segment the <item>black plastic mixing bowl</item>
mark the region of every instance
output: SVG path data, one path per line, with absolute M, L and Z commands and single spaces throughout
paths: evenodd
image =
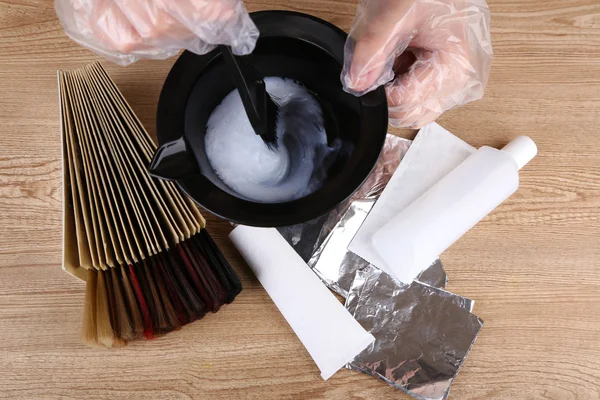
M 157 113 L 157 135 L 161 146 L 151 167 L 152 175 L 173 180 L 198 204 L 212 213 L 230 221 L 246 225 L 271 227 L 301 223 L 323 215 L 350 197 L 361 185 L 371 172 L 379 156 L 387 133 L 388 113 L 385 91 L 382 87 L 360 98 L 344 93 L 340 80 L 346 34 L 334 25 L 309 15 L 283 11 L 266 11 L 250 14 L 261 34 L 254 52 L 248 59 L 263 76 L 275 76 L 295 79 L 301 82 L 317 96 L 322 105 L 327 128 L 328 140 L 341 139 L 345 144 L 345 151 L 330 168 L 323 186 L 308 196 L 292 201 L 274 204 L 264 204 L 246 200 L 227 187 L 214 172 L 205 154 L 204 141 L 207 120 L 214 109 L 236 87 L 218 50 L 202 56 L 186 52 L 181 55 L 168 75 L 161 93 Z

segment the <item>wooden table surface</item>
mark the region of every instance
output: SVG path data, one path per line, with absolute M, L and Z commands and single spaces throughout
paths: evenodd
M 503 144 L 516 135 L 530 135 L 539 145 L 540 155 L 522 171 L 522 186 L 517 193 L 442 256 L 450 279 L 449 290 L 476 300 L 475 312 L 486 324 L 452 388 L 451 399 L 600 399 L 600 3 L 596 0 L 492 0 L 493 37 L 496 56 L 485 99 L 444 115 L 438 122 L 474 146 Z M 51 1 L 7 0 L 0 2 L 0 398 L 78 398 L 321 399 L 403 399 L 408 397 L 372 377 L 345 370 L 325 382 L 300 342 L 228 240 L 229 224 L 209 217 L 210 230 L 243 279 L 245 289 L 238 299 L 219 313 L 155 341 L 136 343 L 117 350 L 91 349 L 79 343 L 84 284 L 61 272 L 61 165 L 56 70 L 76 68 L 98 58 L 69 40 L 57 22 Z M 141 62 L 126 68 L 104 63 L 149 131 L 154 134 L 154 114 L 161 85 L 174 60 Z M 353 17 L 356 0 L 248 0 L 249 10 L 288 9 L 310 13 L 348 29 Z M 398 131 L 409 138 L 414 132 Z

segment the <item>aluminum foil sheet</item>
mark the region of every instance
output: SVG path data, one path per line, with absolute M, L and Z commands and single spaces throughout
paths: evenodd
M 411 144 L 411 141 L 388 134 L 382 153 L 372 173 L 358 191 L 353 195 L 351 199 L 324 216 L 309 222 L 279 229 L 280 233 L 292 246 L 329 288 L 346 298 L 356 272 L 370 264 L 346 249 L 383 190 L 396 170 Z M 442 264 L 439 260 L 427 270 L 417 279 L 434 287 L 445 287 L 447 280 Z
M 364 200 L 354 200 L 323 242 L 313 253 L 307 263 L 328 287 L 342 296 L 346 298 L 354 279 L 357 271 L 370 265 L 367 261 L 346 249 L 375 203 L 374 198 Z M 431 286 L 444 288 L 447 281 L 447 276 L 439 259 L 416 279 Z
M 443 289 L 446 287 L 448 280 L 447 275 L 439 258 L 430 267 L 425 270 L 418 276 L 416 280 L 421 283 L 434 287 Z
M 356 271 L 370 264 L 352 252 L 347 251 L 347 247 L 375 203 L 374 198 L 366 200 L 356 200 L 351 203 L 349 209 L 342 215 L 340 220 L 323 242 L 313 253 L 307 263 L 329 288 L 342 296 L 346 297 L 354 279 Z
M 375 342 L 362 352 L 349 364 L 349 368 L 374 376 L 420 400 L 443 400 L 448 397 L 450 386 L 469 352 L 483 324 L 482 320 L 471 313 L 473 301 L 437 288 L 417 282 L 410 285 L 403 284 L 384 272 L 371 265 L 357 272 L 346 301 L 346 307 L 362 326 L 377 338 Z

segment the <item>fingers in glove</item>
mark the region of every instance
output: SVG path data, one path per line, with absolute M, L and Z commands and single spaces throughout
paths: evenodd
M 390 123 L 396 127 L 419 128 L 433 121 L 447 110 L 465 103 L 466 97 L 483 96 L 483 90 L 476 87 L 480 83 L 472 78 L 469 68 L 464 65 L 464 58 L 446 52 L 421 50 L 416 52 L 417 60 L 407 73 L 398 77 L 386 87 L 390 114 Z
M 104 54 L 109 54 L 115 52 L 127 52 L 139 45 L 141 41 L 140 37 L 120 10 L 111 0 L 88 1 L 82 0 L 67 0 L 55 2 L 56 12 L 64 26 L 67 34 L 76 41 L 87 47 Z
M 489 76 L 492 54 L 489 11 L 485 0 L 361 0 L 350 38 L 346 45 L 345 63 L 342 78 L 345 90 L 356 95 L 361 95 L 395 78 L 386 88 L 390 110 L 390 120 L 393 125 L 413 128 L 422 126 L 434 120 L 445 111 L 481 98 Z M 405 51 L 407 46 L 417 55 L 417 60 L 406 73 L 406 66 L 410 64 L 409 53 Z
M 180 48 L 181 41 L 189 40 L 194 36 L 192 32 L 176 20 L 168 13 L 159 7 L 154 0 L 113 0 L 117 5 L 143 40 L 147 43 L 156 47 L 167 48 L 171 47 Z
M 360 2 L 353 28 L 346 43 L 344 68 L 342 74 L 342 82 L 346 91 L 357 95 L 361 95 L 393 79 L 393 67 L 395 60 L 410 44 L 416 32 L 417 18 L 416 7 L 413 1 L 399 0 L 393 7 L 389 7 L 389 1 L 369 2 L 364 1 Z
M 414 128 L 419 128 L 433 121 L 446 111 L 482 98 L 489 74 L 492 56 L 491 42 L 489 38 L 489 13 L 484 2 L 477 0 L 467 0 L 450 4 L 440 3 L 435 11 L 430 9 L 428 20 L 422 22 L 421 32 L 416 36 L 410 45 L 420 49 L 415 51 L 417 60 L 406 74 L 400 75 L 386 87 L 390 109 L 390 121 L 395 126 Z
M 214 46 L 220 44 L 225 44 L 231 46 L 235 54 L 241 55 L 248 54 L 253 50 L 259 35 L 258 30 L 248 14 L 243 1 L 239 0 L 190 0 L 184 1 L 162 0 L 155 0 L 156 4 L 181 24 L 196 35 L 201 40 L 187 48 L 195 52 L 204 53 Z M 201 48 L 192 48 L 196 46 Z
M 235 54 L 248 54 L 254 49 L 259 33 L 247 12 L 242 0 L 55 0 L 56 12 L 67 34 L 75 41 L 117 63 L 127 65 L 141 58 L 166 58 L 176 54 L 183 47 L 198 54 L 205 54 L 219 44 L 231 45 Z
M 90 20 L 90 25 L 96 39 L 110 50 L 125 54 L 146 49 L 147 47 L 139 34 L 129 21 L 127 17 L 123 14 L 117 4 L 110 0 L 101 0 L 95 2 L 93 10 L 89 16 Z

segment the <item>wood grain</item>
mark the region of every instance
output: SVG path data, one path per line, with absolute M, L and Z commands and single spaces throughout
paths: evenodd
M 600 27 L 600 3 L 596 0 L 492 0 L 493 37 L 496 55 L 486 99 L 446 114 L 438 122 L 474 145 L 502 145 L 517 134 L 531 135 L 540 146 L 540 155 L 523 171 L 520 191 L 449 250 L 443 257 L 450 279 L 449 289 L 476 300 L 475 312 L 486 322 L 483 331 L 453 386 L 451 399 L 600 399 Z M 209 217 L 210 230 L 241 275 L 246 289 L 234 304 L 200 322 L 158 340 L 109 351 L 85 348 L 78 340 L 84 285 L 61 272 L 61 172 L 56 70 L 76 68 L 98 57 L 68 40 L 57 21 L 50 1 L 8 0 L 0 4 L 0 398 L 71 398 L 352 399 L 398 399 L 407 397 L 376 379 L 345 370 L 323 383 L 315 365 L 275 307 L 227 239 L 229 224 Z M 104 64 L 150 132 L 154 133 L 154 113 L 161 85 L 173 61 L 143 61 L 127 68 Z M 349 29 L 355 8 L 355 0 L 248 0 L 249 10 L 288 9 L 310 13 Z

